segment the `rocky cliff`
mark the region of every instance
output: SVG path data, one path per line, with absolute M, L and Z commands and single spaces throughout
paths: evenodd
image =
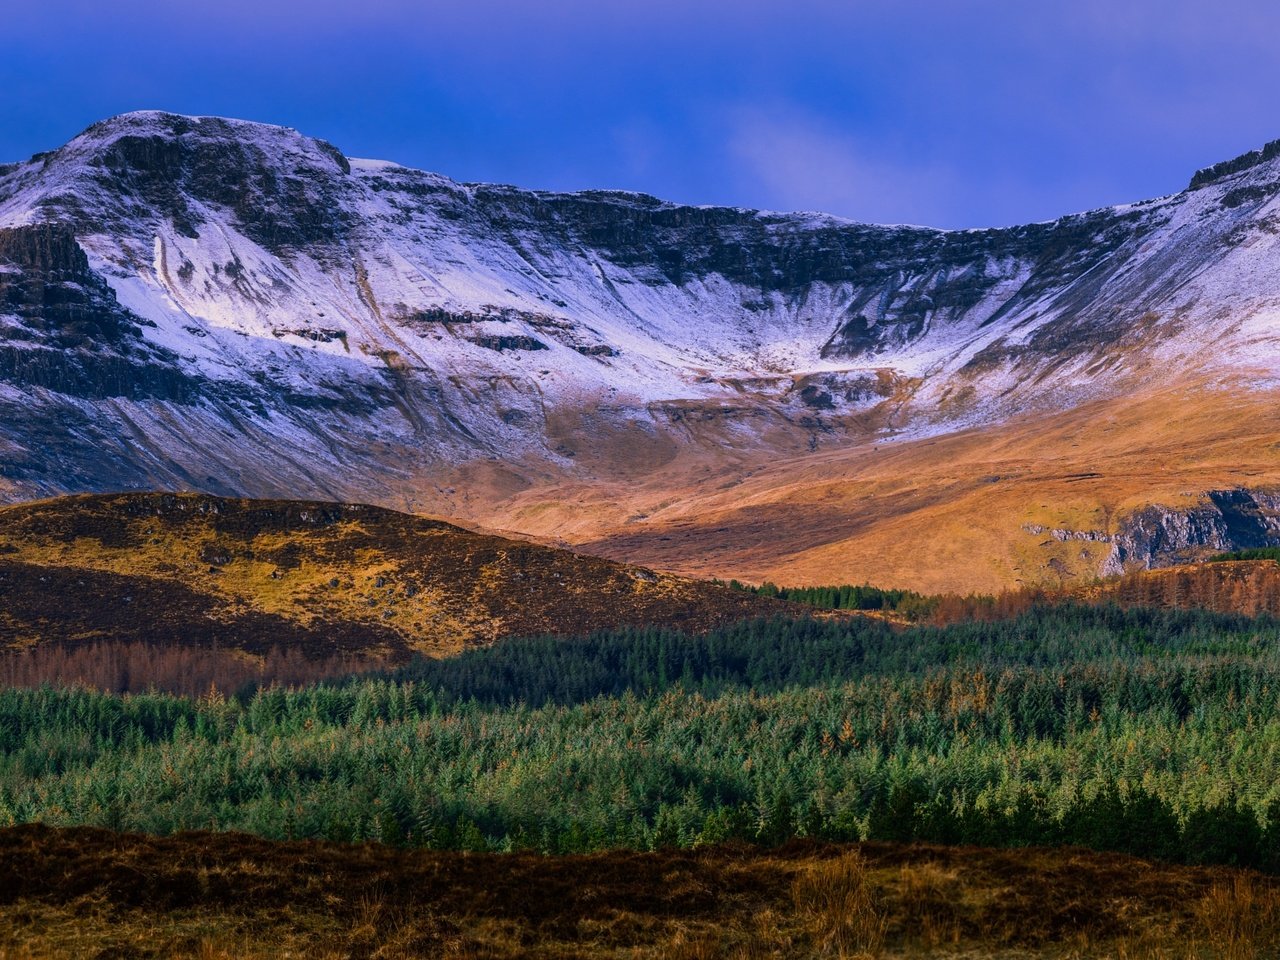
M 1053 528 L 1032 524 L 1023 527 L 1031 535 L 1047 535 L 1058 541 L 1108 544 L 1099 572 L 1105 576 L 1177 565 L 1201 559 L 1210 554 L 1262 547 L 1280 546 L 1280 493 L 1273 490 L 1234 488 L 1205 491 L 1198 503 L 1188 506 L 1169 506 L 1154 504 L 1123 513 L 1117 520 L 1114 530 Z
M 1203 502 L 1190 508 L 1177 509 L 1156 505 L 1145 507 L 1125 517 L 1118 532 L 1110 538 L 1112 549 L 1102 569 L 1103 574 L 1115 574 L 1135 569 L 1151 569 L 1203 558 L 1205 554 L 1280 545 L 1280 492 L 1259 490 L 1230 489 L 1208 491 Z

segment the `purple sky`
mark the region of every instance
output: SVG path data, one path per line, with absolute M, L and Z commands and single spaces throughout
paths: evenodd
M 1180 190 L 1195 169 L 1280 137 L 1280 58 L 1274 53 L 1280 6 L 1231 0 L 1080 0 L 1059 4 L 970 0 L 812 0 L 708 2 L 577 0 L 432 2 L 428 0 L 223 0 L 195 3 L 147 0 L 17 0 L 0 15 L 0 159 L 18 159 L 59 144 L 96 119 L 132 109 L 153 108 L 277 122 L 329 139 L 350 155 L 389 158 L 456 177 L 559 189 L 619 187 L 682 201 L 788 209 L 820 209 L 864 220 L 970 227 L 1018 222 Z

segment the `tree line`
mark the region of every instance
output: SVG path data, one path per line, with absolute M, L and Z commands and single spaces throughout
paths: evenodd
M 919 839 L 999 845 L 1074 843 L 1196 862 L 1238 862 L 1280 870 L 1280 644 L 1275 621 L 1189 611 L 1056 606 L 1005 622 L 894 630 L 877 622 L 759 621 L 699 637 L 658 630 L 618 631 L 556 644 L 546 637 L 348 682 L 245 690 L 238 696 L 113 695 L 81 689 L 0 690 L 0 823 L 86 824 L 159 833 L 201 828 L 242 830 L 273 838 L 311 837 L 447 848 L 571 852 L 617 847 L 692 846 L 735 839 L 775 845 L 793 837 Z

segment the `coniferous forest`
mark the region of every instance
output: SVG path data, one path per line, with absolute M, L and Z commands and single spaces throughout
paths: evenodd
M 384 672 L 296 687 L 271 686 L 192 698 L 154 692 L 118 695 L 77 688 L 7 689 L 0 693 L 0 824 L 90 825 L 163 834 L 189 829 L 242 830 L 270 838 L 365 840 L 441 849 L 576 852 L 610 848 L 691 847 L 728 841 L 777 846 L 793 838 L 915 840 L 997 846 L 1072 844 L 1181 862 L 1239 864 L 1280 872 L 1280 620 L 1196 611 L 1057 604 L 1011 618 L 898 629 L 872 618 L 757 620 L 695 636 L 658 628 L 621 630 L 574 639 L 530 638 Z

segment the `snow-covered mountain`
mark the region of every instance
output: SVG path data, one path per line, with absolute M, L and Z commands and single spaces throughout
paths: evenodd
M 448 505 L 447 470 L 473 461 L 512 468 L 512 485 L 538 472 L 603 471 L 641 449 L 672 458 L 684 444 L 720 451 L 797 451 L 870 437 L 922 436 L 1059 407 L 1174 377 L 1240 375 L 1270 384 L 1280 371 L 1280 154 L 1277 144 L 1198 173 L 1187 190 L 1174 196 L 1008 229 L 957 231 L 863 225 L 829 216 L 676 205 L 638 194 L 601 191 L 560 194 L 457 182 L 387 162 L 349 159 L 333 146 L 284 127 L 144 111 L 97 123 L 60 149 L 0 168 L 0 498 L 100 489 L 178 487 L 229 492 Z

